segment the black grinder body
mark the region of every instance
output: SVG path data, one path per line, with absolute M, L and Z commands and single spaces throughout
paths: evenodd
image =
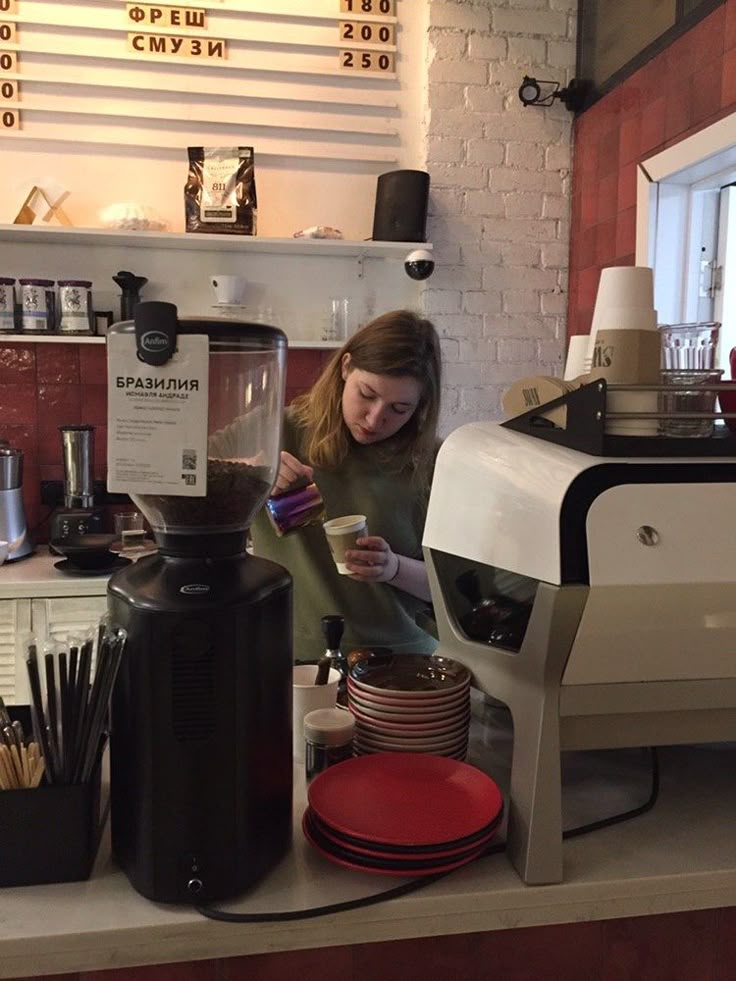
M 243 553 L 218 559 L 157 554 L 143 558 L 115 574 L 108 585 L 108 604 L 112 621 L 128 631 L 126 652 L 113 693 L 111 747 L 111 814 L 113 855 L 139 893 L 155 901 L 188 903 L 232 897 L 244 891 L 275 865 L 290 844 L 292 823 L 292 583 L 290 575 L 276 564 Z

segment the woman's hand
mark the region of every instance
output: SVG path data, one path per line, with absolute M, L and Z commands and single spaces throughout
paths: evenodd
M 271 491 L 272 497 L 283 493 L 297 482 L 311 482 L 313 478 L 313 468 L 302 463 L 297 458 L 283 450 L 280 456 L 280 465 L 276 481 Z
M 368 536 L 356 539 L 359 548 L 346 551 L 345 556 L 347 566 L 353 579 L 364 582 L 388 582 L 396 577 L 399 567 L 399 556 L 394 553 L 386 540 L 378 536 Z

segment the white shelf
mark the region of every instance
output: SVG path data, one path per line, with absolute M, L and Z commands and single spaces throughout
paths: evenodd
M 49 334 L 51 335 L 27 334 L 8 334 L 0 333 L 0 345 L 7 343 L 57 343 L 67 344 L 71 343 L 78 344 L 104 344 L 106 340 L 104 336 Z
M 404 258 L 408 252 L 419 247 L 431 251 L 432 245 L 428 243 L 357 241 L 299 238 L 268 238 L 255 236 L 141 231 L 125 231 L 52 226 L 0 225 L 0 240 L 20 244 L 75 244 L 99 247 L 132 247 L 164 250 L 225 251 L 250 251 L 270 254 L 367 258 Z

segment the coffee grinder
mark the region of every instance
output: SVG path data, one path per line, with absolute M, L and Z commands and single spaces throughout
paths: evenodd
M 178 320 L 175 305 L 144 301 L 136 307 L 134 321 L 115 324 L 111 333 L 137 333 L 139 353 L 143 337 L 160 337 L 163 329 L 173 331 L 181 347 L 184 334 L 205 334 L 209 355 L 206 495 L 197 497 L 130 493 L 151 526 L 160 550 L 113 574 L 107 591 L 111 619 L 129 632 L 126 651 L 113 694 L 111 748 L 111 814 L 113 854 L 135 888 L 148 899 L 166 902 L 193 902 L 227 898 L 242 892 L 276 864 L 290 842 L 292 795 L 291 686 L 292 659 L 292 581 L 281 566 L 245 553 L 247 529 L 268 495 L 278 470 L 285 381 L 286 337 L 280 330 L 263 325 L 202 319 Z
M 22 485 L 23 477 L 23 452 L 19 449 L 10 447 L 4 440 L 5 445 L 0 446 L 0 541 L 7 543 L 8 547 L 7 561 L 13 561 L 28 556 L 34 552 L 34 547 L 28 536 L 24 506 Z

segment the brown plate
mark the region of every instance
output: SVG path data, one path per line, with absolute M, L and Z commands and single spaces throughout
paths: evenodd
M 455 660 L 437 655 L 397 654 L 373 657 L 357 663 L 350 669 L 350 677 L 367 691 L 399 691 L 413 698 L 457 691 L 470 683 L 471 675 L 468 669 Z

